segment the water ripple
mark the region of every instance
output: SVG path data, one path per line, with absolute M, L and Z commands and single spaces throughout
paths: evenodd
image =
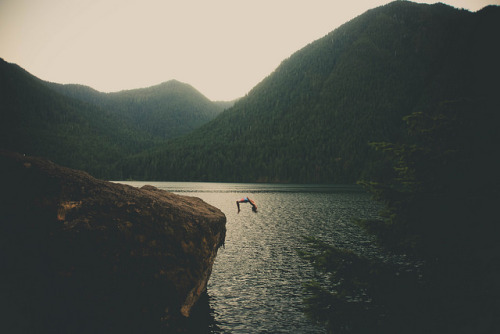
M 252 184 L 188 183 L 152 183 L 157 187 L 174 192 L 199 197 L 222 210 L 227 218 L 227 233 L 225 247 L 220 249 L 207 287 L 211 312 L 217 326 L 210 332 L 215 333 L 325 333 L 324 329 L 317 326 L 304 316 L 302 311 L 304 294 L 301 284 L 314 277 L 314 272 L 310 265 L 298 257 L 297 250 L 304 249 L 303 236 L 313 236 L 332 244 L 352 249 L 361 253 L 372 253 L 376 251 L 372 240 L 356 225 L 351 223 L 352 218 L 375 218 L 380 207 L 371 200 L 369 195 L 352 186 L 273 185 Z M 255 215 L 247 204 L 242 204 L 238 215 L 235 201 L 244 196 L 248 196 L 258 203 L 259 212 Z

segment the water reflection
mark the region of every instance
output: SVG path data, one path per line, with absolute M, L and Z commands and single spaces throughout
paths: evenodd
M 299 193 L 359 193 L 364 192 L 362 187 L 353 185 L 326 185 L 304 184 L 276 184 L 254 183 L 226 183 L 204 182 L 158 182 L 136 181 L 119 182 L 127 184 L 137 187 L 141 187 L 147 184 L 172 192 L 181 193 L 191 193 L 189 192 L 199 193 L 267 193 L 265 192 L 274 193 L 288 192 Z

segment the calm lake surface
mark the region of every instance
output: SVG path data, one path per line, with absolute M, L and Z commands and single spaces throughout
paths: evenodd
M 207 290 L 211 322 L 203 332 L 210 333 L 325 333 L 324 329 L 307 319 L 302 312 L 304 293 L 301 284 L 314 277 L 314 271 L 308 263 L 299 258 L 297 250 L 304 249 L 303 236 L 313 236 L 330 243 L 369 255 L 377 252 L 370 237 L 362 232 L 359 227 L 350 221 L 354 218 L 375 218 L 380 208 L 365 191 L 355 186 L 288 185 L 172 182 L 120 182 L 138 187 L 148 184 L 177 194 L 198 197 L 223 211 L 227 218 L 227 231 L 225 247 L 219 249 Z M 247 196 L 255 201 L 258 207 L 258 213 L 253 213 L 249 204 L 241 204 L 241 213 L 237 213 L 236 201 Z

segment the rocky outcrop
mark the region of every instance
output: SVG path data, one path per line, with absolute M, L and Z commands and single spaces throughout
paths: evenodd
M 226 218 L 222 212 L 197 198 L 175 195 L 147 185 L 140 189 L 125 185 L 98 180 L 83 172 L 61 167 L 47 160 L 28 157 L 3 151 L 0 155 L 1 194 L 0 213 L 0 262 L 2 266 L 0 313 L 2 319 L 2 328 L 9 328 L 11 332 L 86 332 L 141 332 L 167 328 L 174 329 L 178 320 L 189 316 L 191 309 L 205 289 L 218 248 L 224 243 Z

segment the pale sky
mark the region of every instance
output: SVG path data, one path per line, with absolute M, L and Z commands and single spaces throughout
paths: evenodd
M 0 59 L 17 64 L 42 80 L 60 83 L 75 83 L 89 86 L 101 92 L 108 92 L 147 87 L 174 79 L 190 84 L 211 100 L 231 100 L 243 96 L 273 71 L 284 60 L 295 52 L 369 9 L 385 4 L 387 0 L 153 0 L 0 0 Z M 442 1 L 455 7 L 476 11 L 490 4 L 500 5 L 500 0 L 448 0 Z M 429 3 L 436 1 L 415 1 Z

